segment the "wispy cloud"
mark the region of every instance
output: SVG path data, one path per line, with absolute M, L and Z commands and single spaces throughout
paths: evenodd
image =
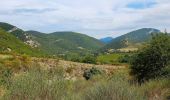
M 97 37 L 98 38 L 106 36 L 117 36 L 123 34 L 132 30 L 144 27 L 151 27 L 161 29 L 167 28 L 167 30 L 170 30 L 170 14 L 168 13 L 170 10 L 170 0 L 50 0 L 46 1 L 38 0 L 1 0 L 0 7 L 0 21 L 8 22 L 22 28 L 26 30 L 30 30 L 31 29 L 45 32 L 62 31 L 73 31 L 82 32 L 91 36 Z
M 56 11 L 57 9 L 46 8 L 42 9 L 37 9 L 27 8 L 24 8 L 20 9 L 16 9 L 12 12 L 15 14 L 16 13 L 20 14 L 23 13 L 31 13 L 32 14 L 33 13 L 38 14 L 47 12 Z

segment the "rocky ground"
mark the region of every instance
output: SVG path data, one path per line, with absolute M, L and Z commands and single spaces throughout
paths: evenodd
M 46 69 L 48 69 L 56 67 L 56 68 L 59 67 L 64 69 L 66 73 L 66 78 L 69 79 L 73 79 L 73 80 L 78 77 L 81 78 L 83 75 L 84 71 L 93 67 L 94 67 L 105 72 L 107 75 L 112 74 L 113 74 L 114 71 L 117 70 L 126 68 L 126 66 L 120 65 L 99 65 L 89 64 L 74 62 L 61 60 L 55 59 L 49 59 L 43 58 L 41 59 L 34 59 L 35 61 L 36 62 L 42 67 Z
M 104 72 L 108 75 L 112 74 L 116 71 L 115 70 L 123 69 L 127 67 L 124 65 L 99 65 L 91 64 L 81 63 L 68 61 L 56 59 L 46 58 L 37 58 L 34 57 L 30 58 L 29 57 L 29 61 L 31 59 L 32 65 L 31 63 L 30 66 L 33 66 L 32 64 L 36 64 L 35 66 L 37 66 L 37 65 L 43 68 L 43 69 L 47 69 L 48 71 L 48 69 L 59 68 L 63 68 L 66 73 L 65 75 L 67 79 L 72 79 L 74 80 L 76 78 L 82 78 L 83 76 L 84 71 L 92 68 L 93 67 L 94 67 Z M 8 55 L 0 54 L 0 58 L 1 60 L 4 59 L 9 59 L 14 57 L 12 55 Z

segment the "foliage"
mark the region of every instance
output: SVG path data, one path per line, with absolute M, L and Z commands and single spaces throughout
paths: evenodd
M 41 44 L 40 49 L 41 49 L 51 55 L 56 55 L 61 54 L 66 55 L 72 53 L 76 53 L 80 54 L 81 53 L 85 53 L 93 51 L 98 49 L 105 45 L 98 40 L 94 38 L 90 37 L 89 36 L 74 32 L 56 32 L 48 34 L 46 34 L 34 31 L 28 31 L 26 32 L 30 34 L 34 37 L 32 38 L 37 41 Z
M 96 57 L 95 57 L 92 55 L 89 55 L 85 56 L 82 60 L 83 63 L 96 64 Z
M 11 78 L 13 74 L 11 69 L 9 68 L 5 68 L 1 66 L 0 71 L 0 85 L 4 85 L 5 87 L 9 88 L 9 87 L 11 83 Z
M 84 54 L 74 53 L 67 53 L 69 54 L 62 55 L 60 56 L 59 54 L 59 57 L 69 61 L 77 62 L 81 62 L 83 58 L 85 55 Z
M 101 55 L 97 57 L 97 62 L 101 64 L 120 64 L 120 58 L 121 58 L 125 55 L 127 54 L 124 53 L 112 53 L 114 54 L 109 54 Z M 122 63 L 122 62 L 121 61 L 121 63 Z
M 32 64 L 31 59 L 29 56 L 25 55 L 12 55 L 10 58 L 2 59 L 1 62 L 0 62 L 3 67 L 2 66 L 0 70 L 7 69 L 9 69 L 13 72 L 18 72 L 22 70 L 23 71 L 29 69 L 29 68 L 31 65 Z
M 83 77 L 87 80 L 88 80 L 94 76 L 94 75 L 98 75 L 102 74 L 102 71 L 94 67 L 92 67 L 92 68 L 84 71 Z
M 131 73 L 137 80 L 137 81 L 141 83 L 150 79 L 151 79 L 162 76 L 162 75 L 167 74 L 170 72 L 165 72 L 165 69 L 170 66 L 168 66 L 170 59 L 170 36 L 162 33 L 163 34 L 158 34 L 154 36 L 153 37 L 151 42 L 144 48 L 137 53 L 134 58 L 131 64 Z
M 43 69 L 39 66 L 35 65 L 37 66 L 33 66 L 28 70 L 23 73 L 18 73 L 16 76 L 12 75 L 12 78 L 9 79 L 10 84 L 9 82 L 8 88 L 6 88 L 4 95 L 0 98 L 3 100 L 36 100 L 90 100 L 146 100 L 150 99 L 151 100 L 155 100 L 155 98 L 161 98 L 157 100 L 160 100 L 168 95 L 168 91 L 167 90 L 169 87 L 169 80 L 166 80 L 150 81 L 144 84 L 140 85 L 129 84 L 128 72 L 124 70 L 116 71 L 111 78 L 102 74 L 98 76 L 97 75 L 101 73 L 99 70 L 95 68 L 89 69 L 95 76 L 92 77 L 88 81 L 77 78 L 78 79 L 73 81 L 71 80 L 67 80 L 65 79 L 64 70 L 60 67 L 58 66 L 51 69 Z
M 46 34 L 34 31 L 28 31 L 26 32 L 21 29 L 20 29 L 15 26 L 5 23 L 0 22 L 0 28 L 4 29 L 3 33 L 7 33 L 9 30 L 16 29 L 11 32 L 7 34 L 13 36 L 13 38 L 5 41 L 3 40 L 4 42 L 2 46 L 0 43 L 1 49 L 0 47 L 0 51 L 3 51 L 7 49 L 12 49 L 13 52 L 17 52 L 17 53 L 33 55 L 33 56 L 37 55 L 46 56 L 48 55 L 53 56 L 64 55 L 68 55 L 71 53 L 78 53 L 76 54 L 87 53 L 92 52 L 104 46 L 104 44 L 98 40 L 89 36 L 74 32 L 56 32 L 48 34 Z M 35 50 L 24 44 L 23 42 L 30 41 L 30 40 L 38 42 L 40 44 L 38 48 Z M 4 35 L 3 37 L 5 38 L 9 38 Z M 78 60 L 76 59 L 75 59 L 73 60 Z M 0 40 L 2 40 L 1 38 Z M 12 42 L 14 43 L 11 43 Z M 12 45 L 9 45 L 10 44 Z
M 29 71 L 22 75 L 17 77 L 13 80 L 12 81 L 11 85 L 6 94 L 4 97 L 5 100 L 12 100 L 10 99 L 17 100 L 38 100 L 36 99 L 45 100 L 51 100 L 62 99 L 66 96 L 67 98 L 69 86 L 69 82 L 68 81 L 64 81 L 64 76 L 63 78 L 62 70 L 59 70 L 53 69 L 52 73 L 51 71 L 42 70 L 38 68 L 34 67 L 34 69 L 30 69 Z
M 0 22 L 0 27 L 5 30 L 8 31 L 14 27 L 14 26 L 6 23 Z
M 130 63 L 131 61 L 131 59 L 132 55 L 128 54 L 125 55 L 119 58 L 119 62 L 122 63 Z
M 95 86 L 85 91 L 84 96 L 85 100 L 147 100 L 147 97 L 141 92 L 136 88 L 135 87 L 130 85 L 128 82 L 127 78 L 123 75 L 125 74 L 120 73 L 116 73 L 110 80 L 106 80 L 96 84 Z
M 144 85 L 143 83 L 140 87 L 138 87 L 140 91 L 145 92 L 143 93 L 147 94 L 147 97 L 152 100 L 169 100 L 168 97 L 170 97 L 170 79 L 166 78 L 157 78 L 153 80 L 149 80 L 147 83 L 146 81 Z

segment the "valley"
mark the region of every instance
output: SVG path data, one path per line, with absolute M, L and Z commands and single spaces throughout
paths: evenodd
M 144 28 L 133 31 L 121 36 L 114 38 L 109 37 L 101 39 L 97 39 L 84 34 L 70 31 L 46 33 L 35 31 L 25 31 L 11 24 L 1 22 L 0 25 L 0 99 L 5 100 L 77 100 L 165 100 L 169 98 L 169 93 L 170 89 L 169 84 L 169 57 L 170 37 L 169 33 L 163 33 L 156 29 L 152 28 Z
M 170 12 L 170 0 L 0 0 L 0 100 L 170 100 Z

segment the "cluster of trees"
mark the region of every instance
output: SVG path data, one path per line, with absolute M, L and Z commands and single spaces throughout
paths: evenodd
M 133 75 L 136 80 L 140 83 L 142 83 L 151 79 L 153 79 L 164 76 L 165 77 L 169 77 L 170 75 L 170 35 L 165 33 L 160 33 L 162 34 L 157 34 L 152 37 L 152 39 L 149 44 L 148 44 L 136 54 L 135 55 L 131 63 L 131 75 Z
M 64 58 L 63 59 L 75 62 L 87 63 L 92 64 L 96 64 L 97 60 L 97 57 L 94 55 L 89 53 L 87 54 L 81 54 L 75 53 L 72 53 L 68 54 L 60 58 Z
M 132 56 L 133 55 L 128 54 L 124 55 L 124 56 L 119 58 L 119 62 L 122 63 L 130 63 L 131 61 Z

